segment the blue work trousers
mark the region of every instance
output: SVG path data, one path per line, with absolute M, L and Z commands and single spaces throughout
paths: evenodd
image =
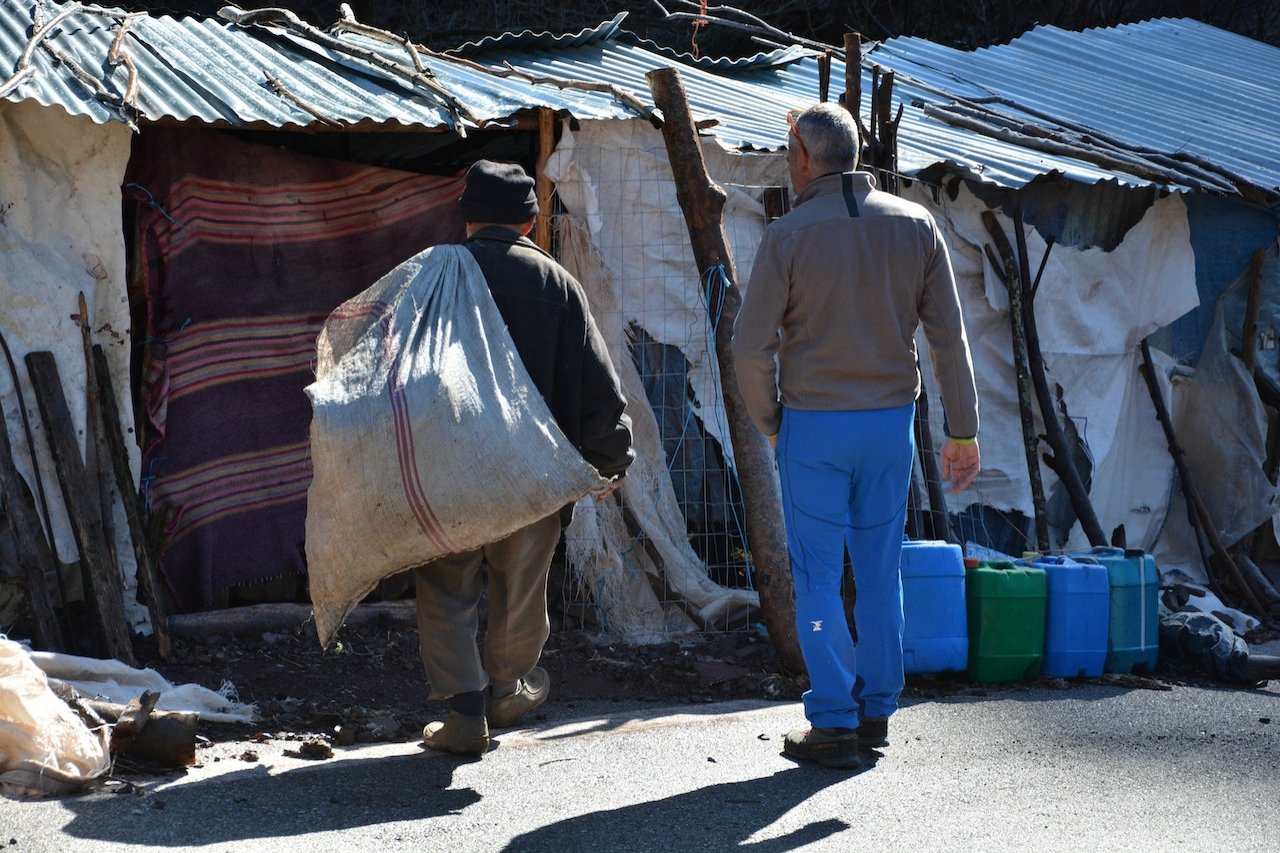
M 904 682 L 902 654 L 903 615 L 900 558 L 914 449 L 913 424 L 914 404 L 899 408 L 855 411 L 807 411 L 784 408 L 776 452 L 795 593 L 797 633 L 810 678 L 810 689 L 803 696 L 806 717 L 814 727 L 857 727 L 861 718 L 887 717 L 895 710 Z M 846 545 L 851 559 L 856 587 L 855 617 L 858 639 L 856 647 L 851 637 L 840 594 Z

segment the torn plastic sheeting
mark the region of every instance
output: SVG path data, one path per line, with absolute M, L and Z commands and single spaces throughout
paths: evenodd
M 1095 463 L 1090 498 L 1105 531 L 1124 523 L 1131 546 L 1150 548 L 1165 524 L 1173 467 L 1137 367 L 1136 344 L 1147 334 L 1198 304 L 1185 207 L 1178 196 L 1158 200 L 1112 252 L 1053 246 L 1036 299 L 1036 315 L 1050 386 L 1061 385 L 1066 406 Z M 1014 378 L 1007 295 L 982 254 L 982 246 L 990 241 L 979 216 L 986 207 L 963 186 L 954 202 L 917 184 L 910 195 L 933 211 L 947 238 L 955 270 L 978 381 L 984 470 L 974 487 L 948 500 L 952 508 L 980 503 L 1033 515 Z M 943 435 L 943 410 L 922 335 L 918 336 L 922 366 L 931 396 L 931 427 L 935 435 Z M 1030 227 L 1026 233 L 1031 269 L 1037 269 L 1046 242 Z M 1058 482 L 1056 475 L 1041 462 L 1041 476 L 1048 490 Z M 1069 546 L 1087 545 L 1077 524 L 1066 539 Z M 1037 434 L 1044 430 L 1035 406 Z M 1012 225 L 1002 217 L 1007 234 Z
M 252 723 L 256 718 L 256 706 L 239 702 L 231 698 L 235 687 L 229 682 L 225 682 L 220 693 L 196 684 L 174 685 L 154 670 L 135 668 L 116 660 L 91 658 L 61 653 L 36 651 L 30 653 L 31 660 L 49 678 L 68 685 L 87 698 L 101 699 L 123 706 L 148 691 L 159 694 L 158 710 L 196 713 L 203 721 L 226 723 Z

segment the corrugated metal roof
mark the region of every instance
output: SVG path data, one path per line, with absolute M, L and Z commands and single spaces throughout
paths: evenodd
M 1222 191 L 1232 183 L 1275 197 L 1280 184 L 1280 49 L 1189 19 L 1162 19 L 1076 33 L 1042 25 L 1008 44 L 962 52 L 914 38 L 892 39 L 873 52 L 869 59 L 895 71 L 900 81 L 909 79 L 915 101 L 944 107 L 932 113 L 937 121 L 953 120 L 960 112 L 950 105 L 975 104 L 985 117 L 1053 129 L 1072 144 L 1141 157 L 1146 163 L 1178 171 L 1185 185 Z
M 739 77 L 727 77 L 698 68 L 683 66 L 671 57 L 659 54 L 638 45 L 611 39 L 559 48 L 530 47 L 518 49 L 501 40 L 495 40 L 489 50 L 471 52 L 471 59 L 496 67 L 507 65 L 527 74 L 616 86 L 647 104 L 653 104 L 646 73 L 659 68 L 677 67 L 695 120 L 714 120 L 718 123 L 710 131 L 727 146 L 771 150 L 785 148 L 787 132 L 786 110 L 810 105 L 812 98 L 777 87 L 754 83 Z
M 356 32 L 323 31 L 300 22 L 292 28 L 262 12 L 250 12 L 257 25 L 210 19 L 159 17 L 91 7 L 63 19 L 30 55 L 30 70 L 3 96 L 10 101 L 32 100 L 101 122 L 134 119 L 151 122 L 196 120 L 202 123 L 286 128 L 311 126 L 444 128 L 506 121 L 521 109 L 540 105 L 566 110 L 581 118 L 619 118 L 637 115 L 606 93 L 566 90 L 498 76 L 437 54 L 422 56 L 430 80 L 412 79 L 413 63 L 403 47 Z M 15 73 L 34 30 L 35 3 L 6 2 L 0 3 L 0 68 Z M 137 68 L 137 94 L 130 104 L 123 104 L 129 74 L 124 64 L 112 65 L 107 57 L 123 25 L 121 51 Z M 60 57 L 71 57 L 102 90 L 101 98 L 76 79 Z M 50 22 L 77 4 L 45 3 L 43 21 Z
M 1070 180 L 1088 184 L 1109 181 L 1131 186 L 1146 185 L 1146 181 L 1114 169 L 1106 169 L 1075 158 L 1028 150 L 1013 143 L 988 138 L 933 120 L 910 104 L 931 96 L 926 91 L 912 86 L 907 80 L 895 80 L 894 105 L 905 104 L 898 131 L 899 170 L 903 175 L 914 176 L 931 167 L 943 166 L 952 172 L 1004 187 L 1019 188 L 1044 175 L 1059 174 Z M 819 97 L 819 71 L 816 59 L 812 57 L 784 68 L 750 72 L 744 79 L 766 86 L 782 88 L 811 105 Z M 843 88 L 845 68 L 843 61 L 833 60 L 831 71 L 831 94 L 835 97 Z M 869 105 L 872 73 L 864 68 L 862 78 L 864 117 Z M 1184 190 L 1190 186 L 1173 185 Z
M 585 119 L 632 118 L 653 104 L 645 74 L 659 67 L 678 67 L 695 118 L 716 122 L 710 131 L 727 146 L 771 150 L 786 146 L 786 110 L 810 105 L 819 95 L 816 54 L 794 47 L 743 60 L 702 61 L 645 43 L 620 28 L 622 16 L 572 35 L 508 34 L 463 46 L 456 56 L 420 51 L 421 75 L 403 42 L 356 25 L 320 30 L 279 9 L 248 12 L 235 23 L 225 20 L 161 17 L 90 7 L 63 20 L 30 55 L 31 71 L 0 92 L 8 100 L 30 99 L 98 120 L 193 121 L 242 127 L 457 128 L 507 121 L 524 108 L 549 107 Z M 1071 180 L 1232 192 L 1231 182 L 1276 197 L 1280 177 L 1280 50 L 1190 20 L 1160 20 L 1079 34 L 1042 26 L 1009 44 L 966 53 L 911 37 L 877 46 L 864 60 L 896 71 L 895 100 L 906 105 L 899 130 L 899 169 L 909 177 L 937 165 L 998 185 L 1018 188 L 1043 175 L 1060 174 Z M 18 71 L 40 7 L 46 23 L 76 4 L 0 1 L 0 69 Z M 125 105 L 128 70 L 108 60 L 115 39 L 137 69 L 137 97 Z M 1020 131 L 1030 127 L 1056 132 L 1063 143 L 1052 148 Z M 832 89 L 842 89 L 843 64 L 832 61 Z M 999 133 L 979 128 L 994 121 L 1008 123 Z M 80 82 L 67 63 L 78 65 L 90 82 Z M 863 68 L 863 91 L 870 92 L 870 73 Z
M 351 125 L 366 123 L 437 127 L 451 122 L 447 106 L 410 86 L 390 90 L 385 76 L 342 73 L 331 59 L 294 52 L 262 30 L 249 31 L 220 20 L 109 14 L 98 6 L 65 18 L 30 56 L 34 72 L 5 97 L 12 101 L 29 99 L 101 122 L 137 117 L 146 121 L 187 120 L 243 126 L 302 127 L 318 123 L 316 115 L 280 91 L 290 94 L 330 122 Z M 33 3 L 0 2 L 0 68 L 14 72 L 33 31 Z M 125 30 L 120 51 L 137 69 L 136 111 L 121 103 L 129 76 L 125 64 L 111 65 L 107 56 L 122 26 Z M 47 48 L 73 58 L 86 71 L 103 82 L 107 97 L 95 97 Z M 51 21 L 77 4 L 45 3 L 45 20 Z
M 528 31 L 496 35 L 465 43 L 444 52 L 451 55 L 469 56 L 475 54 L 526 51 L 533 49 L 551 51 L 618 41 L 638 46 L 649 52 L 674 60 L 682 66 L 696 67 L 704 70 L 732 74 L 754 68 L 779 67 L 812 55 L 814 51 L 801 46 L 787 46 L 745 57 L 694 56 L 643 38 L 623 28 L 622 24 L 629 13 L 621 12 L 612 19 L 595 27 L 584 29 L 575 34 L 559 34 Z
M 528 30 L 504 33 L 464 43 L 444 52 L 452 54 L 466 55 L 498 49 L 503 50 L 538 49 L 560 49 L 598 43 L 614 38 L 621 32 L 621 23 L 627 16 L 627 12 L 620 12 L 612 19 L 596 26 L 585 28 L 575 34 L 561 34 Z
M 414 61 L 403 44 L 365 27 L 315 29 L 284 10 L 229 11 L 234 20 L 159 17 L 91 7 L 64 18 L 30 54 L 31 72 L 3 95 L 7 100 L 32 100 L 98 121 L 195 121 L 241 127 L 374 127 L 465 128 L 492 122 L 503 123 L 525 108 L 546 107 L 566 111 L 580 119 L 629 119 L 653 108 L 644 72 L 679 62 L 619 39 L 621 17 L 571 36 L 525 33 L 487 39 L 470 47 L 478 61 L 420 50 L 419 58 L 428 73 L 414 77 Z M 712 132 L 728 145 L 779 148 L 786 144 L 785 109 L 804 104 L 786 93 L 766 90 L 688 67 L 681 68 L 696 118 L 720 122 Z M 34 29 L 35 3 L 20 3 L 0 2 L 0 69 L 17 70 Z M 124 104 L 128 73 L 123 64 L 113 66 L 107 59 L 116 38 L 137 71 L 137 95 Z M 102 89 L 98 95 L 76 80 L 57 56 L 71 56 Z M 75 10 L 75 4 L 43 3 L 45 22 Z M 745 67 L 731 62 L 717 67 Z

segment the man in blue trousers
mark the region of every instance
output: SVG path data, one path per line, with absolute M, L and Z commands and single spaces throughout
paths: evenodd
M 978 409 L 972 363 L 950 260 L 938 226 L 925 208 L 876 189 L 872 174 L 856 170 L 859 141 L 854 119 L 839 105 L 818 104 L 793 119 L 787 154 L 796 208 L 766 228 L 735 326 L 733 349 L 740 390 L 752 419 L 775 446 L 795 592 L 797 631 L 811 681 L 803 704 L 810 727 L 787 734 L 784 751 L 793 757 L 835 767 L 859 767 L 859 747 L 887 745 L 887 718 L 895 711 L 904 680 L 902 654 L 903 617 L 899 563 L 914 450 L 913 419 L 920 383 L 914 334 L 921 325 L 928 340 L 949 428 L 941 451 L 942 473 L 956 491 L 967 487 L 979 472 Z M 856 647 L 851 638 L 839 593 L 846 545 L 856 578 Z

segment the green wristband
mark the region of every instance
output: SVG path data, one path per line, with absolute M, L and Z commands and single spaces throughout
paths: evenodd
M 948 440 L 953 443 L 959 445 L 975 445 L 977 442 L 977 437 L 975 436 L 964 438 L 948 437 Z

